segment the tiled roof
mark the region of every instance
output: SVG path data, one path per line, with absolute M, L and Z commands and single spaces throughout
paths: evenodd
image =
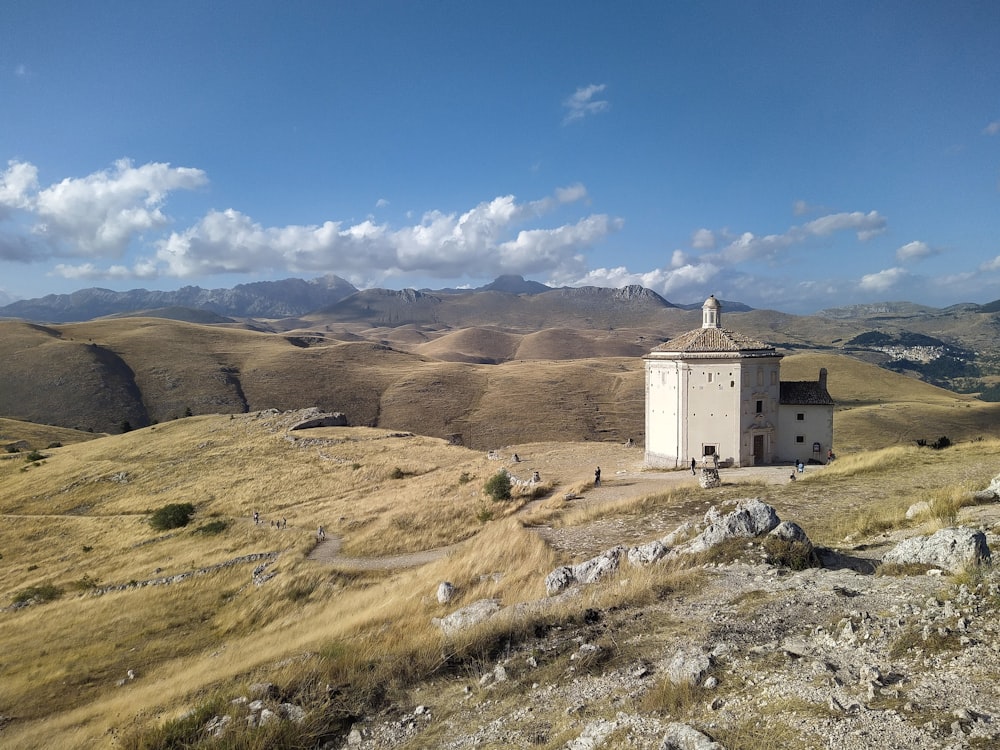
M 820 381 L 781 381 L 779 401 L 781 404 L 798 405 L 833 405 L 834 402 L 827 389 Z
M 710 353 L 708 352 L 752 352 L 761 354 L 775 351 L 774 347 L 760 341 L 729 330 L 716 327 L 703 327 L 682 334 L 654 348 L 652 352 Z

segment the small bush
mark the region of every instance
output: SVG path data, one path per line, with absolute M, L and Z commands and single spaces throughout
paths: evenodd
M 219 519 L 203 524 L 195 529 L 193 533 L 197 533 L 207 535 L 213 535 L 221 533 L 227 528 L 228 524 L 225 520 Z
M 56 442 L 52 442 L 48 444 L 47 449 L 53 449 L 62 447 L 62 443 L 57 441 Z
M 189 503 L 177 503 L 164 506 L 154 512 L 149 520 L 154 529 L 162 531 L 186 526 L 189 522 L 195 510 L 193 505 Z
M 83 545 L 81 550 L 85 553 L 91 552 L 93 550 L 93 546 L 89 545 Z
M 37 450 L 33 450 L 25 456 L 26 462 L 38 462 L 43 460 L 47 457 Z
M 509 474 L 505 471 L 499 471 L 488 479 L 484 487 L 484 492 L 496 502 L 510 501 L 511 497 L 511 480 Z
M 390 474 L 390 479 L 401 479 L 406 477 L 406 473 L 399 467 L 397 466 L 393 468 Z
M 100 586 L 100 581 L 89 574 L 85 574 L 83 577 L 71 583 L 70 587 L 76 590 L 83 591 L 88 591 L 96 588 Z
M 13 603 L 18 604 L 33 601 L 40 603 L 54 600 L 59 598 L 63 595 L 63 590 L 53 584 L 39 584 L 39 585 L 28 587 L 15 593 L 13 597 Z
M 766 536 L 763 542 L 763 547 L 767 562 L 772 565 L 788 568 L 797 571 L 804 570 L 810 567 L 819 567 L 819 561 L 811 545 L 801 542 L 784 540 L 773 536 Z
M 471 475 L 467 472 L 462 472 L 460 476 L 458 481 L 460 485 L 468 484 L 472 479 Z

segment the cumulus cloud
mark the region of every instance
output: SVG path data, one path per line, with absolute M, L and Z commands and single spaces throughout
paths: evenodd
M 983 132 L 985 135 L 994 136 L 1000 134 L 1000 119 L 995 121 L 991 122 L 984 128 Z
M 903 263 L 913 261 L 918 261 L 936 253 L 929 245 L 921 241 L 912 241 L 900 247 L 896 251 L 896 257 L 897 261 Z
M 566 110 L 563 123 L 567 124 L 582 119 L 587 116 L 605 111 L 610 108 L 610 103 L 605 99 L 595 98 L 607 88 L 606 84 L 592 84 L 585 87 L 581 87 L 563 101 L 563 105 Z
M 180 277 L 271 270 L 299 272 L 326 272 L 331 270 L 356 278 L 386 277 L 403 274 L 420 274 L 449 279 L 469 274 L 560 272 L 582 268 L 581 252 L 622 227 L 622 220 L 601 214 L 590 215 L 571 223 L 549 228 L 516 229 L 518 224 L 538 218 L 563 204 L 583 200 L 587 191 L 579 184 L 556 190 L 553 195 L 536 201 L 518 202 L 512 194 L 483 202 L 461 214 L 430 211 L 417 224 L 397 229 L 368 220 L 350 226 L 332 220 L 319 225 L 290 225 L 282 227 L 265 227 L 235 209 L 209 212 L 199 223 L 181 232 L 173 232 L 158 244 L 156 259 L 168 275 Z
M 68 178 L 44 188 L 39 187 L 37 167 L 29 163 L 12 161 L 0 176 L 0 220 L 10 218 L 17 211 L 23 212 L 30 223 L 31 240 L 22 235 L 16 244 L 19 254 L 28 246 L 39 257 L 66 256 L 119 257 L 135 235 L 148 230 L 162 228 L 170 221 L 162 209 L 169 193 L 176 190 L 197 188 L 207 182 L 204 172 L 190 168 L 175 168 L 163 163 L 151 163 L 136 167 L 128 160 L 119 160 L 109 169 L 93 173 L 83 178 Z M 3 257 L 10 257 L 9 243 L 4 243 Z
M 29 209 L 32 202 L 32 195 L 38 188 L 37 168 L 30 163 L 14 161 L 9 161 L 7 170 L 0 174 L 0 219 L 6 218 L 15 210 Z
M 37 193 L 34 210 L 40 221 L 38 228 L 40 233 L 58 240 L 71 242 L 70 254 L 89 256 L 120 256 L 133 236 L 147 230 L 163 227 L 169 222 L 161 207 L 170 191 L 183 189 L 190 190 L 206 184 L 207 179 L 203 170 L 188 168 L 173 168 L 169 164 L 151 163 L 136 167 L 127 159 L 116 161 L 112 169 L 94 173 L 82 179 L 67 178 Z
M 729 243 L 719 251 L 721 258 L 727 263 L 739 263 L 755 260 L 776 261 L 781 254 L 790 248 L 805 243 L 814 238 L 821 238 L 843 231 L 854 231 L 859 239 L 864 241 L 885 230 L 886 220 L 876 210 L 866 214 L 861 212 L 831 214 L 800 225 L 792 227 L 782 234 L 756 235 L 751 232 L 745 232 L 739 235 L 726 234 Z
M 691 243 L 693 248 L 699 250 L 710 250 L 715 248 L 716 244 L 716 238 L 715 233 L 708 229 L 704 228 L 700 228 L 693 233 Z
M 892 288 L 909 276 L 908 272 L 904 269 L 899 267 L 895 267 L 862 276 L 858 285 L 863 290 L 869 292 L 884 292 Z
M 983 263 L 979 266 L 979 270 L 985 272 L 1000 271 L 1000 255 L 997 255 L 992 259 Z

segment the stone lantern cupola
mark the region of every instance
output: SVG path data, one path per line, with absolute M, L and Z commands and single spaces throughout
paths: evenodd
M 703 328 L 721 328 L 721 305 L 712 294 L 705 302 L 702 307 L 703 313 Z

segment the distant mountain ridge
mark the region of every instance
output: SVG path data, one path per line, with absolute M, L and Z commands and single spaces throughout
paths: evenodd
M 635 284 L 622 287 L 553 287 L 515 275 L 501 275 L 491 283 L 472 289 L 358 289 L 349 282 L 332 274 L 309 280 L 293 278 L 236 285 L 232 289 L 189 286 L 173 291 L 131 290 L 120 292 L 102 288 L 89 288 L 70 293 L 16 301 L 0 307 L 0 317 L 18 318 L 39 323 L 70 323 L 114 316 L 145 315 L 207 324 L 232 322 L 229 318 L 288 319 L 324 317 L 381 326 L 444 323 L 452 325 L 476 319 L 503 321 L 520 326 L 558 325 L 582 320 L 615 326 L 638 323 L 640 318 L 661 308 L 700 309 L 702 301 L 676 305 L 651 290 Z M 747 312 L 754 309 L 742 303 L 720 300 L 725 312 Z
M 310 280 L 293 278 L 277 281 L 256 282 L 238 285 L 230 289 L 205 289 L 195 286 L 187 286 L 174 291 L 154 291 L 139 289 L 120 292 L 99 288 L 84 289 L 71 293 L 13 302 L 0 308 L 0 316 L 19 318 L 39 322 L 63 323 L 165 308 L 187 308 L 214 313 L 221 316 L 275 318 L 294 317 L 331 304 L 357 292 L 357 287 L 333 274 Z

